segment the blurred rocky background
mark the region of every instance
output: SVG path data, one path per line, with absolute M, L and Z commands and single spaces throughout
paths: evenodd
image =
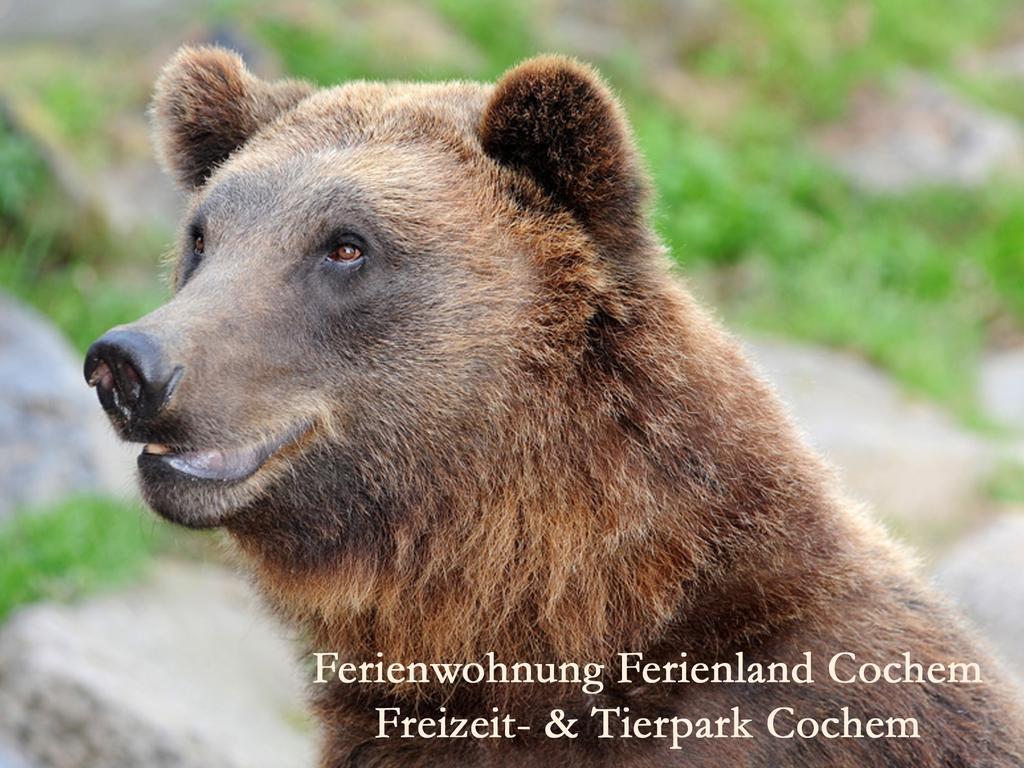
M 0 768 L 175 766 L 289 767 L 313 765 L 313 731 L 302 710 L 300 673 L 285 632 L 270 621 L 224 563 L 215 538 L 172 531 L 142 510 L 131 486 L 133 457 L 116 443 L 80 378 L 82 351 L 106 327 L 138 316 L 162 301 L 161 256 L 172 242 L 180 201 L 152 160 L 144 109 L 159 65 L 184 41 L 217 42 L 238 49 L 262 76 L 295 75 L 326 84 L 357 78 L 491 78 L 536 51 L 557 50 L 598 63 L 627 106 L 658 191 L 655 223 L 693 287 L 742 335 L 752 356 L 779 388 L 812 441 L 834 462 L 851 492 L 924 556 L 926 568 L 1018 674 L 1024 675 L 1024 98 L 1024 5 L 1006 0 L 909 0 L 532 0 L 395 2 L 127 0 L 0 1 Z

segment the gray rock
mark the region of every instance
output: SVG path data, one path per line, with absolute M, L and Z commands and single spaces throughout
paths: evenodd
M 979 76 L 987 78 L 1006 78 L 1016 80 L 1024 79 L 1024 40 L 1019 39 L 1004 46 L 989 51 L 973 52 L 961 58 L 961 68 L 970 75 Z
M 162 562 L 148 584 L 74 606 L 40 605 L 18 612 L 0 634 L 0 739 L 14 744 L 42 768 L 283 768 L 313 765 L 313 735 L 303 716 L 300 679 L 292 651 L 279 629 L 255 609 L 248 587 L 222 570 Z
M 997 422 L 1010 427 L 1024 430 L 1024 347 L 989 354 L 982 364 L 980 374 L 980 392 L 982 404 L 987 414 Z
M 0 742 L 0 768 L 33 768 L 32 764 L 22 755 L 6 744 Z
M 936 584 L 950 595 L 972 622 L 991 643 L 1017 676 L 1024 681 L 1024 569 L 1020 566 L 1024 552 L 1024 514 L 1007 514 L 957 545 L 940 564 L 935 573 Z
M 132 480 L 131 453 L 117 442 L 82 377 L 80 356 L 74 352 L 55 328 L 43 316 L 0 293 L 0 520 L 18 507 L 42 505 L 69 493 L 89 491 L 128 494 Z
M 918 74 L 906 74 L 895 82 L 892 89 L 863 90 L 855 99 L 848 119 L 821 132 L 816 142 L 834 164 L 858 186 L 869 191 L 896 192 L 915 187 L 938 184 L 972 186 L 982 183 L 998 172 L 1019 171 L 1024 165 L 1024 141 L 1019 125 L 1013 120 L 966 103 L 937 81 Z
M 812 443 L 838 468 L 840 476 L 853 496 L 869 503 L 887 518 L 904 524 L 907 531 L 918 535 L 928 527 L 942 529 L 962 520 L 987 503 L 981 487 L 997 463 L 995 448 L 960 428 L 936 406 L 909 397 L 882 372 L 854 356 L 830 350 L 778 341 L 759 340 L 747 342 L 746 347 L 791 408 Z

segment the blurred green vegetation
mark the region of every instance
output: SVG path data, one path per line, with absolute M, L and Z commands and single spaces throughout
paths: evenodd
M 1013 504 L 1024 504 L 1024 464 L 1018 463 L 1005 463 L 997 469 L 989 481 L 987 490 L 991 498 L 998 502 Z
M 160 250 L 154 243 L 133 243 L 131 252 L 105 229 L 93 214 L 68 203 L 34 148 L 23 138 L 0 123 L 0 287 L 37 306 L 60 326 L 80 350 L 112 325 L 134 319 L 158 304 L 163 292 L 157 282 L 138 281 L 133 261 L 138 257 L 133 248 Z
M 0 560 L 0 622 L 18 605 L 45 599 L 68 600 L 99 588 L 126 583 L 138 575 L 163 538 L 163 528 L 150 514 L 131 504 L 99 496 L 75 496 L 45 509 L 26 511 L 11 518 L 0 527 L 0 550 L 4 555 Z
M 771 0 L 736 0 L 731 4 L 737 11 L 723 37 L 694 55 L 691 64 L 707 74 L 742 78 L 759 97 L 751 106 L 759 112 L 787 112 L 796 121 L 810 121 L 837 116 L 844 109 L 850 91 L 861 83 L 881 79 L 908 67 L 948 76 L 957 56 L 963 49 L 994 40 L 1017 5 L 1011 0 L 945 0 L 940 7 L 928 0 L 792 0 L 782 3 Z
M 734 324 L 855 350 L 893 372 L 910 389 L 940 401 L 969 422 L 978 423 L 974 394 L 976 361 L 995 334 L 1021 336 L 1024 320 L 1024 183 L 1005 178 L 974 190 L 939 188 L 904 195 L 868 196 L 853 189 L 818 157 L 808 137 L 815 127 L 842 114 L 856 87 L 884 82 L 907 68 L 927 71 L 977 101 L 1024 117 L 1024 94 L 998 79 L 971 75 L 955 63 L 960 52 L 993 45 L 1015 10 L 1010 0 L 948 0 L 940 10 L 925 0 L 793 0 L 732 0 L 728 20 L 715 35 L 680 54 L 674 64 L 708 83 L 741 93 L 735 109 L 709 125 L 680 105 L 667 103 L 643 55 L 643 39 L 596 62 L 622 96 L 656 184 L 655 223 L 682 268 Z M 132 318 L 159 302 L 163 289 L 136 276 L 153 271 L 160 244 L 133 242 L 130 249 L 86 222 L 63 214 L 53 202 L 52 184 L 22 141 L 7 132 L 0 135 L 0 284 L 46 310 L 81 347 L 108 325 Z M 327 85 L 355 78 L 495 78 L 506 68 L 543 48 L 543 16 L 535 3 L 506 0 L 488 3 L 435 0 L 420 4 L 439 19 L 476 55 L 425 61 L 375 40 L 373 28 L 353 23 L 341 29 L 322 20 L 344 17 L 346 8 L 308 2 L 299 13 L 284 5 L 222 1 L 209 12 L 209 24 L 231 24 L 274 52 L 287 72 Z M 96 80 L 79 71 L 57 72 L 39 86 L 39 99 L 72 144 L 85 143 L 106 117 Z

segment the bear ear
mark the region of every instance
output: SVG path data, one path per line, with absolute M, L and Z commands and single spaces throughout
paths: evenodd
M 215 168 L 255 133 L 257 129 L 293 107 L 314 90 L 312 85 L 299 81 L 265 82 L 250 74 L 239 55 L 226 49 L 210 46 L 186 47 L 180 49 L 164 68 L 157 81 L 151 111 L 155 143 L 159 160 L 183 188 L 190 190 L 202 185 Z
M 646 178 L 640 166 L 627 123 L 619 103 L 597 73 L 579 62 L 559 56 L 542 56 L 528 60 L 506 73 L 499 81 L 482 117 L 481 136 L 484 151 L 501 164 L 523 171 L 560 204 L 569 210 L 602 247 L 615 247 L 627 242 L 643 223 L 643 211 L 647 190 Z

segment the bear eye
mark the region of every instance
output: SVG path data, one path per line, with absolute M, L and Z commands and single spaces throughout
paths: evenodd
M 362 258 L 363 253 L 360 247 L 350 242 L 346 242 L 337 246 L 327 255 L 327 259 L 332 262 L 341 263 L 353 263 L 358 261 Z
M 198 226 L 192 226 L 190 235 L 192 248 L 191 254 L 187 255 L 181 277 L 181 285 L 183 286 L 190 278 L 199 266 L 202 261 L 205 248 L 205 243 L 202 231 Z

